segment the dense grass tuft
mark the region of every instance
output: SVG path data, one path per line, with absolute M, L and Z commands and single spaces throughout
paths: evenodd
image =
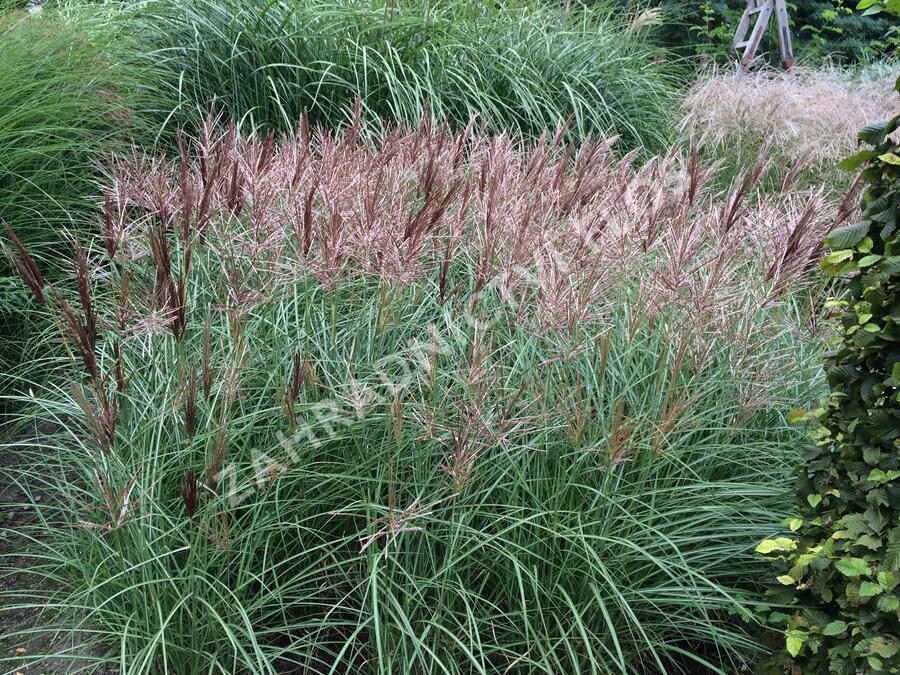
M 152 0 L 135 4 L 124 16 L 124 31 L 138 38 L 140 59 L 169 70 L 162 86 L 181 99 L 180 120 L 196 122 L 214 102 L 246 127 L 291 130 L 305 110 L 314 124 L 341 125 L 358 95 L 369 121 L 385 119 L 416 123 L 428 109 L 438 118 L 463 126 L 476 115 L 493 131 L 519 132 L 534 137 L 573 117 L 573 136 L 621 134 L 624 148 L 641 148 L 651 153 L 668 147 L 672 122 L 673 67 L 665 62 L 665 54 L 645 42 L 628 23 L 601 6 L 563 11 L 533 3 L 497 8 L 492 3 L 422 2 L 395 4 L 369 0 L 353 4 L 322 0 L 247 2 L 229 0 Z
M 41 256 L 51 248 L 60 244 L 62 228 L 84 227 L 87 213 L 96 207 L 85 198 L 97 192 L 95 168 L 105 154 L 124 147 L 135 136 L 149 133 L 144 83 L 153 78 L 152 71 L 143 72 L 128 68 L 118 61 L 108 34 L 86 25 L 74 14 L 65 15 L 49 10 L 33 13 L 11 9 L 9 1 L 0 3 L 0 142 L 0 221 L 8 225 Z M 167 107 L 164 98 L 154 102 L 158 108 Z M 52 265 L 52 257 L 43 262 Z
M 150 120 L 153 110 L 171 109 L 172 104 L 159 97 L 149 103 L 145 83 L 154 79 L 153 68 L 146 64 L 139 69 L 127 68 L 119 58 L 119 44 L 98 25 L 87 26 L 77 12 L 63 13 L 47 8 L 33 14 L 18 8 L 26 3 L 0 0 L 0 199 L 0 232 L 8 227 L 29 246 L 47 276 L 53 276 L 61 270 L 60 250 L 69 250 L 66 232 L 89 229 L 99 214 L 95 202 L 86 197 L 97 194 L 97 169 L 106 154 L 127 148 L 135 137 L 149 143 L 156 137 Z M 20 367 L 21 336 L 35 328 L 28 314 L 32 305 L 11 283 L 9 263 L 4 255 L 0 259 L 0 390 L 11 386 L 7 376 Z M 9 243 L 9 237 L 0 233 L 0 242 Z
M 75 251 L 74 284 L 42 287 L 69 351 L 56 358 L 42 347 L 41 367 L 60 376 L 28 397 L 12 449 L 26 460 L 10 473 L 40 516 L 30 529 L 33 586 L 6 593 L 14 608 L 42 607 L 67 638 L 56 659 L 88 657 L 126 672 L 509 673 L 735 672 L 759 652 L 755 631 L 755 543 L 778 528 L 799 435 L 784 422 L 786 409 L 810 397 L 809 315 L 801 306 L 803 278 L 828 219 L 816 199 L 765 197 L 755 206 L 739 191 L 717 196 L 706 188 L 711 174 L 694 159 L 674 156 L 639 166 L 615 158 L 606 142 L 566 152 L 560 138 L 530 146 L 424 124 L 417 130 L 387 129 L 378 141 L 364 141 L 355 125 L 339 137 L 302 128 L 291 138 L 249 140 L 209 126 L 180 163 L 141 157 L 109 168 L 105 231 Z
M 768 189 L 779 189 L 780 170 L 789 166 L 796 174 L 796 185 L 802 188 L 819 188 L 841 195 L 853 179 L 852 173 L 839 170 L 836 165 L 855 150 L 858 130 L 872 122 L 890 117 L 896 109 L 894 81 L 898 74 L 896 68 L 884 67 L 851 71 L 794 69 L 789 72 L 762 71 L 740 74 L 712 71 L 701 76 L 691 87 L 683 103 L 681 134 L 685 142 L 722 163 L 721 176 L 727 178 L 740 173 L 762 152 L 776 171 L 767 178 Z

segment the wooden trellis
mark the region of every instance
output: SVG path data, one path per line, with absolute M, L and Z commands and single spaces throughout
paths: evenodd
M 755 57 L 760 42 L 769 25 L 774 14 L 783 68 L 791 68 L 795 63 L 792 47 L 788 13 L 785 0 L 749 0 L 736 30 L 732 46 L 740 55 L 740 63 L 744 66 L 750 65 Z

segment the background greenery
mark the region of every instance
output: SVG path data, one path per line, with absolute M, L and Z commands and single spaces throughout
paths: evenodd
M 783 660 L 802 668 L 845 674 L 863 672 L 892 673 L 900 670 L 900 471 L 900 262 L 898 254 L 897 211 L 900 200 L 900 148 L 893 136 L 900 123 L 899 115 L 863 127 L 858 136 L 865 148 L 842 161 L 842 168 L 861 171 L 866 187 L 860 221 L 833 230 L 825 242 L 832 251 L 821 262 L 826 275 L 840 279 L 842 293 L 830 301 L 840 319 L 834 344 L 824 363 L 831 392 L 820 408 L 804 416 L 812 422 L 810 436 L 813 443 L 797 470 L 798 516 L 789 522 L 792 535 L 762 542 L 757 550 L 778 561 L 778 584 L 769 594 L 792 611 L 780 617 L 785 624 Z M 868 0 L 864 6 L 900 16 L 898 5 L 880 0 Z
M 795 52 L 802 62 L 813 64 L 825 58 L 841 63 L 876 60 L 888 54 L 895 43 L 896 33 L 888 34 L 896 23 L 883 16 L 867 16 L 855 11 L 856 2 L 841 0 L 795 0 L 788 3 Z M 737 25 L 746 3 L 742 0 L 653 0 L 652 5 L 662 10 L 662 22 L 654 31 L 659 42 L 682 56 L 706 55 L 717 60 L 733 59 L 730 45 Z M 778 61 L 777 37 L 771 33 L 760 48 L 772 55 L 773 63 Z M 634 8 L 643 6 L 631 0 L 615 0 L 621 7 Z

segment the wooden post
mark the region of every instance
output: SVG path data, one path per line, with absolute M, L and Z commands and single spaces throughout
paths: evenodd
M 788 12 L 786 5 L 786 0 L 775 0 L 775 9 L 776 23 L 779 39 L 779 44 L 783 68 L 788 69 L 792 68 L 796 62 L 793 52 L 791 38 Z

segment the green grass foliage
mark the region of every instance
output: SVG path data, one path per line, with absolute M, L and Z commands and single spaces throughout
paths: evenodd
M 125 33 L 138 37 L 138 60 L 163 66 L 167 73 L 160 86 L 180 100 L 179 120 L 197 122 L 214 104 L 245 126 L 291 130 L 306 110 L 313 122 L 339 126 L 358 97 L 369 120 L 383 119 L 416 123 L 425 111 L 462 127 L 475 115 L 494 132 L 515 132 L 534 137 L 573 117 L 572 138 L 615 133 L 623 137 L 623 147 L 660 151 L 671 141 L 671 98 L 676 80 L 663 52 L 648 45 L 623 19 L 603 7 L 562 10 L 536 4 L 496 7 L 492 4 L 445 2 L 384 3 L 377 0 L 349 3 L 320 0 L 248 2 L 229 0 L 152 0 L 132 5 L 122 17 Z
M 76 251 L 76 283 L 41 289 L 66 340 L 56 355 L 46 349 L 54 330 L 35 338 L 41 369 L 58 375 L 26 397 L 11 450 L 24 459 L 8 476 L 28 496 L 39 519 L 19 532 L 29 539 L 30 585 L 4 594 L 11 607 L 44 609 L 43 625 L 16 633 L 17 640 L 58 627 L 65 639 L 56 659 L 90 656 L 93 667 L 116 666 L 123 672 L 516 673 L 733 672 L 764 651 L 754 637 L 756 588 L 767 564 L 753 556 L 753 545 L 776 530 L 789 496 L 787 469 L 795 462 L 798 433 L 784 421 L 784 408 L 810 396 L 811 379 L 802 296 L 783 295 L 798 282 L 790 260 L 805 257 L 802 234 L 764 244 L 739 194 L 722 201 L 702 187 L 709 177 L 694 161 L 669 158 L 638 167 L 614 159 L 605 144 L 585 146 L 573 157 L 557 142 L 521 151 L 509 141 L 450 135 L 425 125 L 417 132 L 387 131 L 377 147 L 312 132 L 282 144 L 211 133 L 198 141 L 200 159 L 177 165 L 146 160 L 112 174 L 109 229 Z M 742 247 L 751 233 L 761 241 L 751 256 Z M 763 274 L 774 255 L 778 271 Z
M 94 165 L 102 160 L 104 154 L 126 146 L 131 135 L 148 130 L 144 114 L 149 105 L 142 97 L 142 77 L 151 78 L 151 72 L 143 73 L 124 67 L 110 44 L 109 35 L 88 26 L 75 15 L 67 16 L 49 9 L 34 13 L 12 9 L 7 2 L 0 4 L 0 134 L 0 221 L 10 226 L 41 257 L 60 241 L 62 228 L 83 227 L 92 204 L 85 198 L 97 192 Z

